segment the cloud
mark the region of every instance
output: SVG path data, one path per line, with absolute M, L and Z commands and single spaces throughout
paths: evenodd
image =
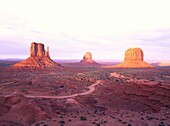
M 169 60 L 170 58 L 170 51 L 169 49 L 170 45 L 169 40 L 170 42 L 170 29 L 168 28 L 158 28 L 160 29 L 155 29 L 139 32 L 136 33 L 129 36 L 129 40 L 130 39 L 135 42 L 136 42 L 136 44 L 144 50 L 145 58 L 145 59 L 150 60 Z
M 163 47 L 165 48 L 170 47 L 170 29 L 159 29 L 154 30 L 146 32 L 143 33 L 143 32 L 135 34 L 130 38 L 138 42 L 139 44 L 147 46 L 156 46 Z
M 0 44 L 1 42 L 0 50 L 1 56 L 7 54 L 14 56 L 20 56 L 25 57 L 29 56 L 29 46 L 32 41 L 45 43 L 45 45 L 49 45 L 52 57 L 61 58 L 81 58 L 85 51 L 89 51 L 93 52 L 94 58 L 113 59 L 123 59 L 124 55 L 124 51 L 130 47 L 141 47 L 144 51 L 146 55 L 144 56 L 148 59 L 156 58 L 161 59 L 170 59 L 169 52 L 170 42 L 170 19 L 169 14 L 170 10 L 169 5 L 169 0 L 157 0 L 159 1 L 151 0 L 141 0 L 143 1 L 130 0 L 126 1 L 122 0 L 107 0 L 109 1 L 87 0 L 82 1 L 76 0 L 69 1 L 63 0 L 46 0 L 42 1 L 38 0 L 17 0 L 13 1 L 9 0 L 0 1 Z M 162 57 L 163 54 L 165 58 Z

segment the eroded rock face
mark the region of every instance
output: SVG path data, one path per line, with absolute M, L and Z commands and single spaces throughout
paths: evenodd
M 124 60 L 123 62 L 117 65 L 113 66 L 109 66 L 109 68 L 150 68 L 154 67 L 152 66 L 144 61 L 143 62 L 144 58 L 144 54 L 141 48 L 129 48 L 129 49 L 125 51 L 125 55 Z
M 16 126 L 27 126 L 32 124 L 32 123 L 47 119 L 48 115 L 37 102 L 33 99 L 26 98 L 26 97 L 19 94 L 15 95 L 17 96 L 2 97 L 2 96 L 0 97 L 1 101 L 0 102 L 1 105 L 0 108 L 2 116 L 1 114 L 0 119 L 0 124 L 4 123 L 2 124 L 5 126 L 5 124 L 11 126 L 13 125 Z M 15 125 L 13 124 L 17 124 Z
M 84 56 L 83 55 L 83 60 L 80 61 L 81 64 L 86 65 L 98 65 L 98 63 L 96 63 L 93 59 L 92 61 L 92 56 L 91 52 L 86 52 Z
M 44 48 L 44 44 L 40 43 L 37 43 L 33 42 L 32 44 L 31 42 L 30 53 L 30 57 L 23 61 L 19 63 L 13 65 L 14 67 L 23 68 L 46 68 L 60 66 L 62 65 L 58 64 L 51 59 L 49 53 L 49 47 L 47 47 L 47 52 Z
M 38 51 L 37 45 L 34 41 L 32 44 L 31 42 L 30 52 L 30 56 L 37 56 L 37 49 Z
M 45 52 L 45 56 L 50 58 L 49 50 L 49 46 L 47 46 L 47 51 Z
M 47 52 L 44 48 L 44 44 L 40 43 L 37 43 L 33 42 L 32 44 L 31 42 L 30 52 L 30 56 L 33 57 L 41 57 L 45 56 L 50 57 L 49 54 L 49 47 L 47 47 Z
M 143 49 L 137 48 L 131 48 L 125 51 L 125 56 L 124 60 L 127 61 L 143 61 L 144 54 L 142 50 Z
M 92 60 L 92 54 L 90 52 L 86 52 L 83 58 L 84 59 L 88 60 Z
M 37 56 L 40 57 L 45 56 L 45 53 L 44 44 L 38 43 L 37 45 L 38 49 L 37 52 Z

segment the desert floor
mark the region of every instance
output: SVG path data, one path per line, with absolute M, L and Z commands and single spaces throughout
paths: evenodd
M 160 68 L 162 67 L 151 69 L 107 69 L 96 67 L 75 67 L 67 65 L 63 68 L 49 69 L 20 69 L 4 67 L 0 67 L 0 126 L 25 126 L 29 125 L 36 126 L 170 126 L 170 68 Z

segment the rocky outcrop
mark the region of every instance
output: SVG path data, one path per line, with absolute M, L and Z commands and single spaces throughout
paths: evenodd
M 37 43 L 33 42 L 32 44 L 31 42 L 30 52 L 30 56 L 33 57 L 44 57 L 45 56 L 50 58 L 49 53 L 49 47 L 47 47 L 47 52 L 44 48 L 44 44 L 40 43 Z
M 14 67 L 21 68 L 45 68 L 56 67 L 61 66 L 61 65 L 53 61 L 50 57 L 49 51 L 49 47 L 47 47 L 47 52 L 44 48 L 44 44 L 40 43 L 37 43 L 33 42 L 32 44 L 31 42 L 30 53 L 30 57 L 23 61 L 13 65 Z
M 125 56 L 124 61 L 143 61 L 144 55 L 143 51 L 141 50 L 143 49 L 137 48 L 130 48 L 126 51 L 125 52 Z
M 144 54 L 142 50 L 143 49 L 137 48 L 130 48 L 126 51 L 125 52 L 125 57 L 123 62 L 117 65 L 113 66 L 109 66 L 109 68 L 152 68 L 153 66 L 149 64 L 142 60 L 144 60 Z
M 14 96 L 4 97 L 0 96 L 0 105 L 1 103 L 0 110 L 1 110 L 0 115 L 1 113 L 0 120 L 0 125 L 3 126 L 27 126 L 39 121 L 47 119 L 49 114 L 46 113 L 43 109 L 38 102 L 33 99 L 27 98 L 24 96 L 20 94 L 16 94 L 16 96 Z
M 84 56 L 83 57 L 82 63 L 83 62 L 94 62 L 92 59 L 92 54 L 90 52 L 86 52 Z
M 100 65 L 97 63 L 93 60 L 92 61 L 92 56 L 91 52 L 86 52 L 84 56 L 83 55 L 83 60 L 80 61 L 81 64 L 86 65 Z

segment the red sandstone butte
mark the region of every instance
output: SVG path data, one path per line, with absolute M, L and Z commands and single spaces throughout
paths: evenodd
M 83 65 L 100 65 L 97 63 L 93 60 L 92 61 L 92 56 L 91 52 L 86 52 L 84 56 L 83 55 L 83 59 L 79 62 Z
M 154 67 L 144 61 L 144 54 L 141 48 L 129 48 L 129 49 L 125 51 L 125 57 L 123 62 L 117 65 L 113 66 L 109 66 L 109 68 L 115 67 L 116 68 L 150 68 Z
M 30 57 L 23 61 L 13 65 L 14 67 L 21 68 L 45 68 L 56 67 L 61 66 L 61 65 L 53 61 L 50 57 L 49 51 L 49 47 L 47 47 L 47 52 L 44 48 L 44 44 L 40 43 L 31 42 L 33 43 L 31 43 L 30 52 Z

